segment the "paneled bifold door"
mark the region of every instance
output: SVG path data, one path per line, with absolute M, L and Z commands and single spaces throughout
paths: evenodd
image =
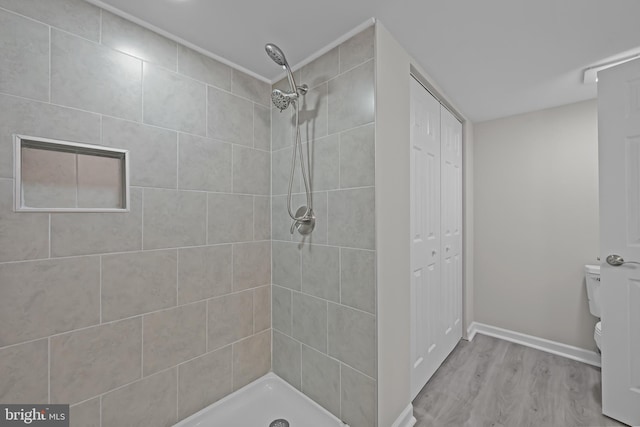
M 410 166 L 411 182 L 411 331 L 411 391 L 413 400 L 462 337 L 462 148 L 462 124 L 428 92 L 422 85 L 411 78 L 411 162 Z

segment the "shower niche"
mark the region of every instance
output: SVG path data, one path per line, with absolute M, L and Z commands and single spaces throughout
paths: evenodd
M 15 212 L 129 212 L 129 150 L 81 143 L 20 135 L 14 135 Z

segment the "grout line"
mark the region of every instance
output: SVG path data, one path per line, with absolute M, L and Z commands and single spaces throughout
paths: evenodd
M 341 305 L 342 303 L 342 248 L 338 248 L 338 275 L 339 289 L 339 293 L 338 298 Z
M 140 359 L 141 365 L 141 372 L 140 370 L 141 375 L 140 379 L 145 378 L 144 371 L 144 317 L 146 314 L 144 315 L 140 315 L 141 329 L 141 361 Z
M 103 321 L 102 304 L 102 281 L 103 273 L 102 256 L 99 256 L 99 321 L 101 325 Z
M 180 255 L 180 250 L 175 248 L 176 252 L 176 307 L 180 307 L 179 290 L 179 282 L 180 284 L 179 275 Z
M 205 302 L 205 352 L 209 352 L 209 303 L 207 299 Z
M 48 354 L 48 403 L 51 403 L 51 337 L 48 337 L 47 342 L 48 350 L 47 348 Z
M 144 223 L 144 214 L 145 196 L 145 192 L 146 192 L 145 188 L 142 189 L 141 202 L 141 242 L 140 251 L 144 251 L 144 228 L 145 230 Z
M 141 110 L 140 123 L 144 123 L 144 115 L 145 105 L 144 90 L 145 84 L 144 86 L 145 66 L 145 61 L 141 59 L 140 70 L 140 75 L 141 77 L 140 82 L 141 96 L 140 94 L 141 102 L 141 107 L 140 105 Z
M 179 419 L 179 373 L 179 369 L 178 365 L 175 366 L 176 372 L 176 420 L 177 422 Z
M 103 10 L 101 7 L 99 10 L 99 26 L 98 43 L 102 45 L 103 25 Z
M 51 246 L 52 248 L 51 239 L 52 235 L 51 230 L 51 225 L 52 215 L 50 212 L 48 215 L 48 259 L 51 259 L 52 257 Z M 5 263 L 0 263 L 0 265 L 4 264 Z
M 180 182 L 179 178 L 180 170 L 180 141 L 179 132 L 177 132 L 176 135 L 176 188 L 179 192 L 180 190 Z
M 53 27 L 49 26 L 48 30 L 49 44 L 48 42 L 49 58 L 49 66 L 48 81 L 49 85 L 48 90 L 48 102 L 50 103 L 52 100 L 52 45 L 52 28 Z
M 100 427 L 102 427 L 102 414 L 103 412 L 102 399 L 103 401 L 102 396 L 99 396 L 99 423 Z
M 339 417 L 342 421 L 344 418 L 342 414 L 342 368 L 343 364 L 341 362 L 339 365 L 339 391 L 338 389 L 339 395 L 339 399 L 338 397 L 339 403 Z
M 209 89 L 209 85 L 206 85 L 205 88 L 205 136 L 209 138 Z

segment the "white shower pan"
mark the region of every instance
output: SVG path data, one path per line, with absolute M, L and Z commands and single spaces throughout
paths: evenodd
M 269 373 L 264 376 L 178 423 L 173 427 L 269 427 L 272 422 L 279 419 L 287 420 L 290 427 L 349 427 L 333 415 L 273 373 Z

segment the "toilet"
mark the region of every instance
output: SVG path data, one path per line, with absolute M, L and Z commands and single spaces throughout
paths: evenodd
M 601 318 L 601 310 L 600 287 L 601 283 L 600 278 L 600 265 L 585 265 L 585 274 L 588 300 L 589 302 L 589 308 L 592 315 L 598 318 Z M 594 335 L 594 339 L 599 350 L 600 349 L 602 332 L 601 327 L 601 321 L 598 321 L 595 326 Z

